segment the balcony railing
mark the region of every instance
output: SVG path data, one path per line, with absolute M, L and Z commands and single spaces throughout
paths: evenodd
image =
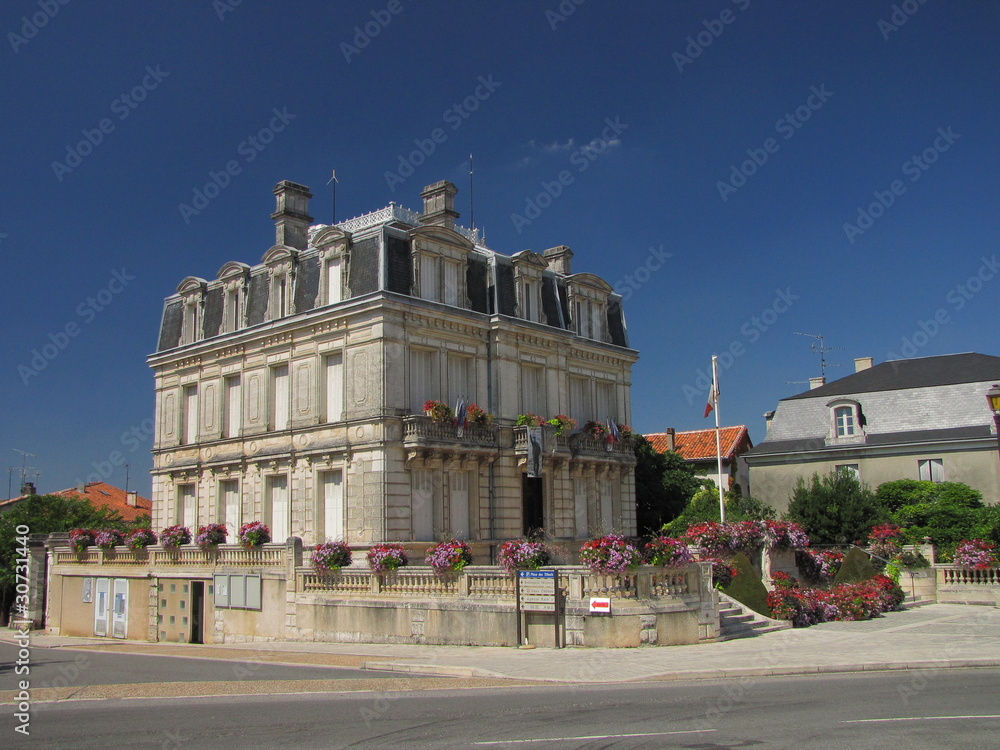
M 425 416 L 412 415 L 405 418 L 404 423 L 404 442 L 412 444 L 417 443 L 444 443 L 495 448 L 498 446 L 498 429 L 496 425 L 485 425 L 471 424 L 467 425 L 461 430 L 450 421 L 440 422 Z
M 211 550 L 205 550 L 193 545 L 187 545 L 174 549 L 166 549 L 158 545 L 138 550 L 122 546 L 109 550 L 91 548 L 80 554 L 66 548 L 54 549 L 54 565 L 65 565 L 138 566 L 153 565 L 171 566 L 248 567 L 259 568 L 284 566 L 286 558 L 286 545 L 273 543 L 249 549 L 233 544 L 220 546 Z
M 554 426 L 542 426 L 542 453 L 564 452 L 574 456 L 578 455 L 629 460 L 634 458 L 634 446 L 631 438 L 623 438 L 618 441 L 610 441 L 595 438 L 581 432 L 556 435 Z M 514 447 L 516 452 L 526 452 L 528 448 L 527 427 L 521 426 L 514 429 Z

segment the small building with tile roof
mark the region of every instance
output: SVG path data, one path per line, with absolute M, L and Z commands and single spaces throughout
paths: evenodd
M 91 482 L 83 485 L 45 494 L 68 498 L 84 498 L 97 508 L 105 508 L 117 511 L 125 521 L 131 522 L 143 515 L 152 517 L 152 500 L 139 496 L 136 491 L 126 491 L 103 482 Z M 11 508 L 31 495 L 36 493 L 32 489 L 18 497 L 0 502 L 0 513 Z
M 986 503 L 996 503 L 1000 492 L 1000 462 L 994 417 L 986 398 L 987 391 L 1000 380 L 1000 357 L 969 353 L 887 361 L 874 366 L 871 357 L 855 359 L 856 372 L 827 384 L 822 378 L 813 378 L 811 389 L 780 401 L 776 410 L 765 415 L 769 426 L 765 439 L 746 455 L 756 497 L 782 511 L 786 510 L 797 480 L 843 468 L 856 474 L 863 483 L 874 489 L 883 482 L 904 479 L 962 482 L 980 491 Z
M 698 475 L 712 480 L 717 486 L 721 485 L 729 491 L 738 485 L 743 494 L 749 494 L 749 477 L 746 465 L 741 457 L 753 447 L 747 427 L 743 425 L 720 428 L 720 441 L 722 452 L 722 476 L 718 471 L 716 432 L 715 428 L 680 432 L 670 428 L 661 433 L 653 433 L 644 435 L 656 451 L 663 453 L 672 450 L 681 455 L 686 462 L 695 466 Z

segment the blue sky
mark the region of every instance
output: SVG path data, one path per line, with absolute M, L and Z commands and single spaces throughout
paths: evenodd
M 764 438 L 763 414 L 819 373 L 819 359 L 800 332 L 825 335 L 832 379 L 850 374 L 855 357 L 923 356 L 968 351 L 1000 355 L 997 266 L 1000 105 L 1000 4 L 993 2 L 787 2 L 756 0 L 697 2 L 531 2 L 469 3 L 411 0 L 336 3 L 190 0 L 183 2 L 8 0 L 0 10 L 4 182 L 0 186 L 0 250 L 5 272 L 0 467 L 20 466 L 23 449 L 43 492 L 99 477 L 123 487 L 128 461 L 131 486 L 148 495 L 154 378 L 144 361 L 155 345 L 162 302 L 188 274 L 209 278 L 229 259 L 255 264 L 273 242 L 273 185 L 285 178 L 311 186 L 316 221 L 330 219 L 329 170 L 338 172 L 337 219 L 341 220 L 396 202 L 419 210 L 421 187 L 444 178 L 459 185 L 460 223 L 468 224 L 467 156 L 475 153 L 475 218 L 493 249 L 506 253 L 568 244 L 575 251 L 574 270 L 598 273 L 623 292 L 632 345 L 642 353 L 633 375 L 634 427 L 645 432 L 701 428 L 711 354 L 720 354 L 721 412 L 725 424 L 747 424 L 756 443 Z M 207 202 L 194 203 L 195 194 L 232 161 L 237 168 Z

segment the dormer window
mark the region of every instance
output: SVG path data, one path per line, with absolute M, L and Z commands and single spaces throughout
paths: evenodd
M 275 246 L 264 255 L 263 261 L 268 267 L 270 278 L 268 320 L 278 320 L 295 312 L 292 296 L 294 285 L 294 271 L 297 254 L 295 250 L 282 246 Z
M 328 259 L 326 265 L 327 304 L 333 304 L 342 301 L 343 297 L 342 285 L 343 281 L 342 266 L 342 256 L 336 256 Z
M 864 421 L 860 403 L 852 399 L 846 398 L 840 398 L 829 402 L 825 405 L 830 409 L 830 431 L 827 438 L 828 442 L 864 442 L 865 438 Z
M 537 282 L 526 280 L 522 282 L 522 317 L 529 321 L 538 322 L 538 286 Z
M 855 436 L 856 421 L 853 407 L 849 406 L 841 406 L 834 410 L 836 430 L 837 437 Z
M 438 257 L 425 253 L 421 253 L 419 261 L 419 279 L 420 297 L 433 301 L 440 301 L 439 295 L 438 270 Z
M 202 279 L 194 277 L 187 277 L 177 288 L 183 302 L 183 314 L 180 345 L 190 344 L 202 339 L 203 335 L 202 321 L 204 298 L 207 282 Z
M 222 332 L 226 333 L 236 331 L 244 327 L 245 299 L 245 287 L 250 267 L 240 262 L 229 262 L 220 269 L 218 276 L 222 282 L 223 290 L 223 317 Z

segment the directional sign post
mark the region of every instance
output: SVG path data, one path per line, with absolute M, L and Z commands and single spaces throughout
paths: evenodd
M 555 647 L 560 648 L 561 595 L 557 571 L 551 570 L 519 571 L 516 581 L 517 623 L 517 640 L 520 646 L 523 637 L 527 632 L 526 613 L 553 614 L 555 624 Z

